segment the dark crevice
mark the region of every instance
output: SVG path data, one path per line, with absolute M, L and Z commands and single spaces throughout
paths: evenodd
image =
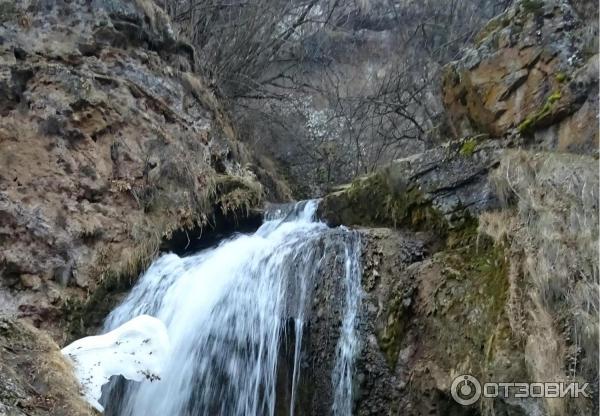
M 213 220 L 210 225 L 202 227 L 198 226 L 190 230 L 181 230 L 175 231 L 170 239 L 163 242 L 161 246 L 161 252 L 172 252 L 180 256 L 192 254 L 204 249 L 218 245 L 222 241 L 237 233 L 250 233 L 256 231 L 262 223 L 262 213 L 258 211 L 251 211 L 246 216 L 240 217 L 233 217 L 230 215 L 224 215 L 218 208 Z

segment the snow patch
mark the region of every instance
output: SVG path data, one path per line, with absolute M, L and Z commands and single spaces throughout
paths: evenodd
M 101 387 L 108 382 L 110 377 L 116 375 L 121 375 L 127 379 L 137 381 L 147 380 L 151 381 L 160 380 L 162 368 L 169 354 L 170 344 L 166 327 L 159 319 L 146 315 L 141 315 L 125 323 L 112 331 L 102 335 L 86 337 L 76 341 L 62 349 L 62 353 L 69 358 L 74 366 L 75 373 L 83 389 L 83 393 L 86 399 L 93 407 L 102 412 L 103 408 L 98 401 L 101 395 Z

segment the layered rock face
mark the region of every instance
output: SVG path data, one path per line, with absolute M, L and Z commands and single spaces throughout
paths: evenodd
M 568 2 L 522 2 L 492 21 L 478 37 L 478 44 L 446 68 L 443 92 L 449 116 L 456 130 L 451 135 L 470 135 L 405 159 L 396 160 L 378 173 L 357 180 L 323 198 L 319 214 L 330 223 L 383 228 L 363 228 L 363 287 L 365 291 L 361 324 L 362 351 L 357 365 L 355 415 L 407 414 L 412 415 L 586 415 L 598 411 L 598 230 L 598 203 L 597 54 L 590 55 L 586 45 L 597 45 L 597 27 L 583 19 Z M 470 406 L 460 406 L 451 397 L 451 382 L 461 374 L 471 374 L 482 382 L 530 382 L 547 381 L 588 383 L 589 398 L 570 399 L 516 398 L 485 398 Z
M 502 136 L 515 128 L 543 148 L 582 153 L 596 151 L 598 146 L 597 122 L 589 122 L 598 115 L 598 59 L 597 26 L 584 21 L 567 1 L 524 1 L 488 23 L 476 38 L 477 44 L 465 52 L 462 60 L 446 66 L 443 78 L 443 99 L 456 135 L 484 132 L 494 136 Z M 583 12 L 588 9 L 579 5 Z
M 81 332 L 81 317 L 86 325 L 97 323 L 111 307 L 109 292 L 126 288 L 175 232 L 184 245 L 193 244 L 201 229 L 214 224 L 215 216 L 241 220 L 262 201 L 263 189 L 253 173 L 246 167 L 247 157 L 225 112 L 195 71 L 194 49 L 175 38 L 165 14 L 150 1 L 1 1 L 0 5 L 0 147 L 0 242 L 0 312 L 29 318 L 35 324 L 51 330 L 59 340 L 65 335 L 55 322 L 67 317 L 74 332 Z

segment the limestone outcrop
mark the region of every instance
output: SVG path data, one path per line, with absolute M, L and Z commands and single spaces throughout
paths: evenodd
M 141 0 L 131 1 L 96 0 L 63 2 L 0 1 L 0 246 L 0 309 L 5 313 L 29 319 L 33 324 L 50 330 L 62 341 L 67 318 L 70 333 L 81 333 L 87 326 L 98 324 L 112 306 L 114 298 L 110 294 L 127 288 L 174 232 L 184 239 L 184 245 L 191 245 L 203 229 L 214 227 L 216 217 L 242 221 L 262 200 L 265 190 L 251 169 L 250 160 L 224 110 L 198 73 L 193 48 L 175 37 L 166 16 L 153 2 Z
M 485 132 L 496 138 L 516 132 L 524 135 L 542 148 L 581 153 L 597 152 L 598 142 L 597 120 L 598 108 L 598 27 L 585 21 L 568 1 L 556 0 L 539 1 L 527 0 L 520 2 L 488 23 L 476 37 L 476 44 L 465 51 L 462 58 L 445 66 L 442 84 L 443 99 L 448 112 L 454 135 L 458 137 L 476 132 Z

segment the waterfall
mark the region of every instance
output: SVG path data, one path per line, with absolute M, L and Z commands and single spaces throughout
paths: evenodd
M 172 415 L 249 416 L 276 415 L 277 372 L 280 347 L 289 325 L 293 326 L 294 338 L 290 396 L 286 414 L 294 415 L 298 384 L 302 376 L 301 364 L 303 335 L 311 304 L 311 296 L 318 279 L 322 278 L 324 258 L 333 255 L 343 261 L 343 276 L 339 276 L 345 294 L 340 300 L 343 318 L 339 328 L 331 328 L 340 332 L 331 382 L 332 397 L 331 414 L 343 416 L 351 416 L 352 400 L 352 365 L 357 352 L 356 322 L 360 299 L 360 241 L 356 232 L 341 228 L 336 235 L 342 235 L 341 242 L 331 243 L 331 229 L 314 219 L 317 203 L 312 200 L 269 210 L 262 225 L 253 235 L 235 235 L 216 246 L 187 257 L 166 254 L 157 259 L 142 276 L 127 298 L 106 318 L 105 329 L 110 330 L 139 315 L 146 314 L 159 318 L 166 326 L 173 350 L 159 382 L 112 384 L 105 400 L 108 414 L 125 416 Z
M 352 378 L 354 358 L 358 348 L 358 341 L 356 331 L 356 321 L 359 309 L 361 290 L 360 280 L 361 272 L 359 261 L 360 255 L 360 244 L 355 244 L 350 247 L 345 247 L 345 311 L 342 326 L 342 332 L 336 349 L 336 360 L 332 377 L 332 381 L 334 388 L 334 397 L 332 409 L 334 416 L 342 416 L 351 415 L 352 407 Z

